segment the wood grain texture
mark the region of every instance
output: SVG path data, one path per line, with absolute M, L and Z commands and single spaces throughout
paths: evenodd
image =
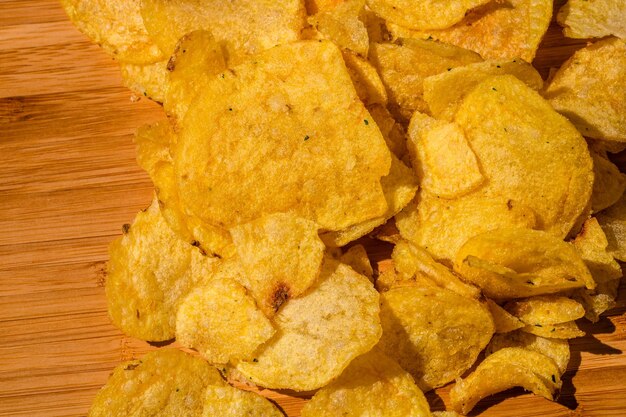
M 103 287 L 108 242 L 120 234 L 120 226 L 149 204 L 152 192 L 150 180 L 136 165 L 132 135 L 137 126 L 163 118 L 160 107 L 147 100 L 131 101 L 129 91 L 123 88 L 116 64 L 71 25 L 56 1 L 33 0 L 1 1 L 0 9 L 0 230 L 0 416 L 84 417 L 96 392 L 105 382 L 111 370 L 122 361 L 136 357 L 156 347 L 124 336 L 112 326 L 107 316 Z M 595 326 L 585 325 L 590 335 L 572 342 L 573 353 L 560 401 L 554 403 L 517 391 L 487 399 L 474 414 L 489 417 L 626 416 L 626 332 L 625 299 L 623 290 L 619 307 Z M 564 40 L 556 27 L 551 29 L 535 62 L 544 76 L 584 43 Z M 286 393 L 263 392 L 281 405 L 290 417 L 298 416 L 304 400 Z M 427 395 L 434 409 L 442 409 L 447 398 L 447 387 Z M 385 254 L 382 245 L 373 248 L 379 258 Z

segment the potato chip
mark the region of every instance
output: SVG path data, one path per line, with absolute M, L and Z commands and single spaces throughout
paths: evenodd
M 408 132 L 409 139 L 407 146 L 416 172 L 420 181 L 420 186 L 423 192 L 447 199 L 460 197 L 479 187 L 485 179 L 480 170 L 476 156 L 470 147 L 464 132 L 457 124 L 434 119 L 429 116 L 416 111 L 411 119 Z
M 564 239 L 568 234 L 587 205 L 592 192 L 593 178 L 592 161 L 585 141 L 570 123 L 551 109 L 550 105 L 536 92 L 512 75 L 488 77 L 466 95 L 454 119 L 464 130 L 469 143 L 477 158 L 483 174 L 487 179 L 485 186 L 480 188 L 476 193 L 489 197 L 505 197 L 517 201 L 530 208 L 536 213 L 539 228 Z
M 209 386 L 205 392 L 203 399 L 202 417 L 240 417 L 244 416 L 249 417 L 284 417 L 284 415 L 277 406 L 264 397 L 256 393 L 248 391 L 244 391 L 230 386 Z
M 416 386 L 413 378 L 394 361 L 375 349 L 353 360 L 350 364 L 338 378 L 325 387 L 321 388 L 302 409 L 302 417 L 329 417 L 333 416 L 354 417 L 370 416 L 403 417 L 411 416 L 420 417 L 431 417 L 429 405 L 420 389 Z
M 370 350 L 378 341 L 382 333 L 379 316 L 379 296 L 367 278 L 355 272 L 349 267 L 331 259 L 326 258 L 317 284 L 301 297 L 289 300 L 275 316 L 273 322 L 277 330 L 273 338 L 259 349 L 256 357 L 251 361 L 237 363 L 237 368 L 250 382 L 269 388 L 305 391 L 320 388 L 338 376 L 354 358 Z
M 567 340 L 545 338 L 521 331 L 515 331 L 510 333 L 495 335 L 485 350 L 485 355 L 488 356 L 501 349 L 509 347 L 520 347 L 541 353 L 550 358 L 555 362 L 559 369 L 561 375 L 566 371 L 570 358 L 570 348 Z
M 166 417 L 200 415 L 203 408 L 203 396 L 208 386 L 226 386 L 218 371 L 203 360 L 176 349 L 167 348 L 154 351 L 137 360 L 128 361 L 117 366 L 104 387 L 99 391 L 89 412 L 87 417 L 137 416 Z
M 340 256 L 339 261 L 351 267 L 356 272 L 367 277 L 372 282 L 374 273 L 366 250 L 364 246 L 360 244 L 351 247 L 343 254 Z
M 543 81 L 540 75 L 534 67 L 520 59 L 514 59 L 509 61 L 489 61 L 472 63 L 451 69 L 445 72 L 427 77 L 423 82 L 424 98 L 431 115 L 439 119 L 452 121 L 466 94 L 482 81 L 491 76 L 508 74 L 513 75 L 534 90 L 540 90 L 543 86 Z
M 435 417 L 465 417 L 461 415 L 454 411 L 436 411 L 432 413 L 432 416 Z
M 621 198 L 613 205 L 607 209 L 597 214 L 596 218 L 604 233 L 608 243 L 607 250 L 612 257 L 626 263 L 626 194 L 623 194 Z
M 563 64 L 545 89 L 544 96 L 557 111 L 568 118 L 584 136 L 612 141 L 626 142 L 626 91 L 623 87 L 626 83 L 626 41 L 615 38 L 607 38 L 577 51 L 570 59 Z
M 538 352 L 518 347 L 508 347 L 499 350 L 489 356 L 479 364 L 475 371 L 466 378 L 457 380 L 450 393 L 450 401 L 454 409 L 465 414 L 469 413 L 479 400 L 488 396 L 518 386 L 550 400 L 554 399 L 553 394 L 559 390 L 562 385 L 558 368 L 552 359 Z
M 325 246 L 318 236 L 318 227 L 315 223 L 287 213 L 276 213 L 230 229 L 231 236 L 244 269 L 246 271 L 244 285 L 248 289 L 262 311 L 269 317 L 273 316 L 285 302 L 302 294 L 314 283 L 320 272 Z
M 159 103 L 163 103 L 168 88 L 169 76 L 166 67 L 168 61 L 164 60 L 155 63 L 143 65 L 133 64 L 121 62 L 120 66 L 124 85 L 136 93 Z
M 594 167 L 594 179 L 593 190 L 591 200 L 593 213 L 596 213 L 615 204 L 623 194 L 626 189 L 626 174 L 621 173 L 618 167 L 607 158 L 594 151 L 591 151 Z
M 305 4 L 308 15 L 313 15 L 320 12 L 331 10 L 336 7 L 340 4 L 344 2 L 344 0 L 305 0 Z
M 596 283 L 603 283 L 611 280 L 618 279 L 623 275 L 619 264 L 607 250 L 609 243 L 604 232 L 596 218 L 590 218 L 584 223 L 580 232 L 572 242 L 574 246 L 584 261 Z
M 411 29 L 419 30 L 434 29 L 444 29 L 449 27 L 462 20 L 468 11 L 476 7 L 486 3 L 490 0 L 424 0 L 420 1 L 402 0 L 368 0 L 368 5 L 374 12 L 388 21 L 405 27 Z
M 154 63 L 165 58 L 158 46 L 153 42 L 144 25 L 140 12 L 141 0 L 62 0 L 61 3 L 73 24 L 93 41 L 99 45 L 109 54 L 121 62 L 143 65 Z
M 413 375 L 418 386 L 425 391 L 441 386 L 458 377 L 473 364 L 481 350 L 486 346 L 494 332 L 494 325 L 488 309 L 478 301 L 434 285 L 422 286 L 413 285 L 393 287 L 388 291 L 380 294 L 381 302 L 381 320 L 383 332 L 379 345 L 386 354 L 397 361 L 402 367 Z
M 579 328 L 573 320 L 568 322 L 546 325 L 528 325 L 520 329 L 521 331 L 530 333 L 539 336 L 547 338 L 566 339 L 581 337 L 585 336 L 585 332 L 579 329 Z
M 352 51 L 363 57 L 368 57 L 369 42 L 367 30 L 364 23 L 358 18 L 365 4 L 365 0 L 345 0 L 336 5 L 335 7 L 324 10 L 308 18 L 308 23 L 313 26 L 321 33 L 323 38 L 331 41 L 341 48 Z
M 176 339 L 184 346 L 195 349 L 200 352 L 205 359 L 214 364 L 223 364 L 241 359 L 251 359 L 256 348 L 270 338 L 275 332 L 270 322 L 257 307 L 252 297 L 247 294 L 245 288 L 232 279 L 225 278 L 212 280 L 207 283 L 197 287 L 189 293 L 181 303 L 176 316 Z
M 481 233 L 498 228 L 510 226 L 510 227 L 531 228 L 536 226 L 535 214 L 532 210 L 516 201 L 496 198 L 486 199 L 470 195 L 459 199 L 449 200 L 442 199 L 420 192 L 415 202 L 411 203 L 400 213 L 396 217 L 396 224 L 402 237 L 424 248 L 432 255 L 435 260 L 451 265 L 457 252 L 468 239 Z
M 418 277 L 426 279 L 431 281 L 439 287 L 447 289 L 465 297 L 476 298 L 480 297 L 480 290 L 473 286 L 464 282 L 444 265 L 434 261 L 430 255 L 423 249 L 407 241 L 403 240 L 396 244 L 393 250 L 392 257 L 396 271 L 398 272 L 402 280 L 409 280 Z
M 597 0 L 593 1 L 581 0 L 570 0 L 558 11 L 557 20 L 560 25 L 564 27 L 563 32 L 566 37 L 575 38 L 601 38 L 607 36 L 613 35 L 626 40 L 626 4 L 621 0 Z
M 374 67 L 365 59 L 349 51 L 343 51 L 342 55 L 346 66 L 358 95 L 362 102 L 368 107 L 377 104 L 385 105 L 388 99 L 386 90 L 379 75 Z M 383 130 L 375 116 L 372 114 L 377 124 Z
M 171 231 L 160 212 L 158 203 L 155 199 L 146 211 L 138 213 L 132 225 L 124 225 L 124 236 L 112 242 L 109 249 L 110 259 L 105 289 L 108 303 L 109 314 L 114 324 L 128 335 L 150 341 L 163 341 L 174 337 L 177 308 L 182 300 L 188 293 L 214 265 L 215 259 L 203 255 L 195 248 L 188 243 L 181 240 Z
M 379 104 L 375 104 L 367 107 L 370 114 L 373 118 L 381 131 L 389 149 L 398 159 L 403 160 L 407 154 L 406 135 L 403 125 L 397 122 L 385 106 Z
M 328 247 L 343 246 L 363 236 L 382 224 L 402 210 L 413 199 L 418 188 L 417 179 L 412 170 L 392 154 L 391 157 L 391 168 L 388 175 L 381 178 L 381 183 L 386 201 L 388 206 L 387 212 L 382 216 L 351 226 L 343 230 L 322 234 L 321 238 Z
M 208 83 L 188 111 L 175 150 L 175 167 L 181 204 L 187 214 L 197 218 L 203 223 L 228 229 L 267 214 L 288 211 L 317 223 L 325 230 L 339 230 L 384 215 L 388 208 L 380 182 L 382 177 L 388 174 L 391 161 L 390 154 L 378 129 L 357 96 L 338 49 L 329 42 L 304 41 L 279 46 L 259 55 L 254 59 L 227 71 Z
M 495 333 L 499 334 L 512 332 L 526 325 L 518 318 L 511 314 L 506 310 L 490 299 L 487 299 L 486 301 L 494 321 L 495 329 Z
M 388 91 L 390 109 L 395 116 L 409 120 L 414 110 L 427 111 L 427 106 L 423 99 L 423 81 L 426 77 L 447 71 L 452 68 L 481 61 L 480 57 L 475 53 L 453 46 L 437 42 L 414 39 L 402 39 L 399 44 L 383 43 L 372 43 L 370 47 L 370 60 L 377 69 Z
M 573 297 L 583 305 L 585 309 L 585 318 L 592 322 L 597 322 L 602 314 L 616 306 L 616 299 L 620 282 L 620 277 L 612 280 L 598 284 L 595 290 L 591 291 L 582 289 L 574 292 Z
M 547 233 L 535 230 L 507 228 L 494 230 L 470 238 L 460 249 L 455 259 L 454 270 L 466 280 L 480 287 L 486 296 L 495 299 L 508 299 L 555 293 L 566 290 L 585 287 L 592 290 L 596 285 L 580 256 L 572 246 Z
M 388 25 L 395 38 L 409 37 L 425 39 L 433 39 L 477 52 L 485 59 L 511 59 L 519 57 L 531 63 L 538 47 L 550 23 L 553 9 L 553 2 L 549 0 L 511 0 L 505 2 L 493 1 L 470 11 L 461 21 L 449 28 L 440 30 L 412 31 L 393 24 Z
M 170 147 L 170 136 L 172 132 L 170 124 L 166 121 L 161 121 L 156 123 L 142 126 L 137 129 L 134 139 L 136 146 L 137 162 L 140 167 L 150 174 L 157 170 L 159 164 L 164 162 L 171 163 Z
M 300 31 L 304 24 L 305 10 L 302 2 L 298 0 L 262 1 L 245 0 L 234 2 L 225 2 L 218 0 L 141 0 L 141 14 L 147 30 L 150 35 L 163 51 L 169 54 L 173 51 L 176 44 L 183 35 L 196 30 L 208 30 L 223 48 L 229 66 L 239 63 L 249 55 L 253 55 L 277 45 L 298 40 Z
M 555 295 L 545 295 L 511 301 L 507 302 L 504 307 L 508 312 L 517 317 L 523 322 L 528 325 L 538 326 L 539 325 L 543 326 L 576 320 L 584 316 L 585 312 L 583 306 L 575 300 L 567 297 Z

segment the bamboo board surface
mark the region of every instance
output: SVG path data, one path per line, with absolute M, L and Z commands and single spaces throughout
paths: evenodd
M 150 202 L 152 191 L 150 180 L 136 165 L 132 137 L 137 126 L 163 118 L 161 108 L 148 100 L 130 101 L 131 93 L 122 86 L 116 63 L 72 26 L 56 1 L 32 0 L 0 0 L 0 231 L 0 416 L 85 416 L 96 391 L 104 384 L 111 370 L 118 364 L 156 348 L 123 335 L 110 323 L 106 311 L 103 285 L 108 243 L 121 233 L 119 228 Z M 487 417 L 626 416 L 626 298 L 623 290 L 618 308 L 596 325 L 583 325 L 590 335 L 572 342 L 572 359 L 564 380 L 564 388 L 558 404 L 516 390 L 483 402 L 475 414 Z M 550 66 L 559 66 L 582 43 L 561 38 L 558 28 L 552 28 L 535 63 L 545 77 Z M 304 400 L 286 393 L 264 392 L 278 402 L 290 417 L 298 416 Z M 444 388 L 428 395 L 434 409 L 441 409 L 449 391 Z

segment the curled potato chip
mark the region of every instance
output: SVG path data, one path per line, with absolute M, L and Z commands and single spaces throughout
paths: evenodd
M 321 388 L 302 409 L 302 417 L 329 417 L 333 416 L 358 417 L 366 415 L 392 417 L 404 417 L 408 416 L 423 417 L 430 417 L 429 405 L 420 389 L 416 386 L 413 378 L 394 361 L 375 349 L 353 360 L 338 378 L 325 387 Z
M 568 341 L 562 339 L 546 338 L 522 331 L 515 331 L 507 334 L 499 334 L 494 336 L 485 350 L 485 355 L 488 356 L 501 349 L 509 347 L 520 347 L 541 353 L 550 358 L 555 362 L 559 369 L 561 375 L 566 371 L 570 358 L 570 350 Z
M 147 31 L 140 13 L 141 0 L 61 0 L 62 4 L 71 21 L 94 42 L 101 46 L 106 52 L 121 62 L 143 65 L 154 63 L 165 58 L 158 46 L 154 43 Z
M 278 46 L 237 67 L 228 70 L 206 85 L 186 114 L 184 125 L 175 148 L 175 168 L 181 205 L 187 214 L 205 224 L 227 229 L 270 213 L 289 211 L 301 217 L 315 221 L 323 229 L 335 231 L 384 215 L 388 208 L 380 180 L 389 173 L 391 157 L 380 132 L 356 95 L 339 50 L 329 42 L 302 41 Z
M 601 38 L 607 36 L 613 35 L 626 40 L 626 25 L 623 24 L 626 20 L 626 4 L 621 0 L 597 0 L 593 1 L 581 0 L 569 0 L 566 4 L 562 6 L 557 15 L 557 20 L 560 25 L 564 27 L 563 32 L 566 37 L 575 38 Z
M 351 267 L 356 272 L 367 277 L 371 281 L 373 281 L 373 270 L 368 255 L 364 246 L 360 244 L 351 247 L 343 254 L 340 256 L 339 261 Z
M 454 119 L 464 130 L 469 143 L 477 158 L 482 172 L 486 179 L 486 185 L 475 192 L 490 197 L 504 197 L 518 201 L 537 213 L 538 227 L 562 238 L 568 235 L 587 205 L 591 195 L 593 180 L 592 162 L 586 142 L 570 123 L 554 111 L 540 95 L 514 76 L 504 75 L 487 78 L 466 95 Z
M 349 267 L 331 259 L 326 258 L 317 284 L 301 297 L 289 300 L 274 317 L 273 322 L 277 331 L 273 338 L 260 347 L 252 361 L 240 361 L 235 368 L 250 382 L 269 388 L 305 391 L 320 388 L 338 376 L 354 358 L 370 350 L 378 341 L 382 333 L 379 316 L 379 296 L 367 278 L 355 272 Z
M 420 180 L 420 186 L 423 191 L 446 199 L 460 197 L 479 187 L 485 179 L 480 170 L 476 156 L 470 147 L 463 131 L 458 125 L 434 119 L 429 116 L 416 111 L 411 119 L 408 132 L 409 139 L 407 146 L 413 162 L 413 166 Z
M 607 208 L 616 203 L 623 194 L 626 189 L 626 174 L 621 173 L 618 167 L 607 158 L 592 150 L 591 154 L 594 166 L 594 179 L 593 190 L 591 200 L 593 213 L 596 213 Z
M 549 0 L 511 0 L 506 2 L 493 1 L 472 10 L 458 23 L 446 29 L 436 30 L 412 31 L 393 24 L 388 25 L 394 37 L 430 38 L 478 52 L 484 59 L 511 59 L 519 57 L 531 63 L 538 47 L 550 23 L 553 9 L 553 2 Z
M 595 290 L 591 291 L 585 290 L 579 290 L 573 294 L 573 297 L 581 303 L 585 309 L 585 317 L 592 322 L 597 322 L 602 314 L 616 306 L 615 298 L 616 299 L 620 282 L 620 278 L 615 279 L 598 284 Z
M 458 377 L 473 364 L 481 350 L 486 346 L 494 332 L 494 325 L 488 309 L 477 300 L 461 296 L 449 290 L 432 285 L 424 286 L 411 285 L 394 287 L 381 294 L 381 321 L 384 332 L 378 345 L 387 355 L 396 360 L 402 367 L 413 375 L 418 386 L 425 391 L 441 386 Z
M 322 34 L 323 38 L 328 39 L 343 49 L 348 49 L 363 57 L 367 57 L 369 45 L 368 33 L 364 23 L 358 18 L 365 4 L 365 0 L 346 0 L 341 2 L 332 8 L 324 10 L 308 18 L 308 22 L 318 30 Z
M 425 112 L 428 109 L 423 99 L 423 80 L 427 77 L 447 71 L 455 67 L 481 61 L 481 59 L 477 54 L 458 47 L 437 42 L 414 39 L 401 39 L 398 44 L 384 43 L 372 43 L 370 47 L 370 60 L 377 69 L 389 93 L 390 109 L 396 116 L 409 120 L 414 110 Z
M 358 95 L 362 102 L 368 107 L 379 103 L 383 109 L 388 99 L 386 90 L 379 75 L 374 67 L 365 59 L 349 51 L 344 51 L 342 54 L 347 68 Z M 373 114 L 372 115 L 382 132 L 383 129 L 378 122 L 378 118 Z
M 244 416 L 249 417 L 284 417 L 284 414 L 279 410 L 277 406 L 264 397 L 256 393 L 248 391 L 244 391 L 230 386 L 209 386 L 204 394 L 203 400 L 202 417 L 240 417 Z
M 561 383 L 559 368 L 552 359 L 538 352 L 518 347 L 508 347 L 499 350 L 488 356 L 466 379 L 458 379 L 450 392 L 450 401 L 454 409 L 465 414 L 469 413 L 479 400 L 494 394 L 518 386 L 550 400 L 554 399 L 553 394 L 560 389 Z
M 539 90 L 544 86 L 541 76 L 531 64 L 518 58 L 513 60 L 503 61 L 488 61 L 471 63 L 425 78 L 423 84 L 423 96 L 430 112 L 436 118 L 450 121 L 454 120 L 455 115 L 466 94 L 470 92 L 476 85 L 490 76 L 510 74 L 522 81 L 532 89 Z
M 257 307 L 253 298 L 247 294 L 245 288 L 232 279 L 223 278 L 212 280 L 192 290 L 184 299 L 178 309 L 176 319 L 176 338 L 184 346 L 196 349 L 211 363 L 222 364 L 241 359 L 251 359 L 256 348 L 271 337 L 275 332 L 270 322 Z
M 498 299 L 519 298 L 560 292 L 566 290 L 585 287 L 592 290 L 596 285 L 581 257 L 572 246 L 545 232 L 523 229 L 506 228 L 495 230 L 472 237 L 461 247 L 455 259 L 454 270 L 466 280 L 480 287 L 487 297 Z
M 104 387 L 98 392 L 87 417 L 136 416 L 167 417 L 189 415 L 200 415 L 203 408 L 203 396 L 208 386 L 226 386 L 218 371 L 205 361 L 176 349 L 167 348 L 154 351 L 137 360 L 128 361 L 117 366 Z
M 396 224 L 402 237 L 424 248 L 437 260 L 451 265 L 457 252 L 468 239 L 481 233 L 501 227 L 510 227 L 531 228 L 536 225 L 534 211 L 513 200 L 490 198 L 482 198 L 470 195 L 458 199 L 450 200 L 441 199 L 421 192 L 415 202 L 411 203 L 400 213 L 396 217 Z
M 626 263 L 626 194 L 623 194 L 621 198 L 613 205 L 607 209 L 597 214 L 596 218 L 604 233 L 608 243 L 607 250 L 612 257 Z
M 424 0 L 420 1 L 402 0 L 368 0 L 369 7 L 377 14 L 390 22 L 403 26 L 410 29 L 420 30 L 433 29 L 444 29 L 449 27 L 462 20 L 468 11 L 476 7 L 486 3 L 490 0 Z
M 535 326 L 539 325 L 543 326 L 576 320 L 584 316 L 585 312 L 583 306 L 579 303 L 571 298 L 555 295 L 545 295 L 522 299 L 508 302 L 504 307 L 507 311 L 517 317 L 526 324 Z
M 623 87 L 626 83 L 626 41 L 615 38 L 608 38 L 599 41 L 574 53 L 571 58 L 562 65 L 544 91 L 544 96 L 557 111 L 568 118 L 584 136 L 612 141 L 626 142 L 626 91 Z
M 173 338 L 175 333 L 176 311 L 182 300 L 214 265 L 215 259 L 203 255 L 187 242 L 181 240 L 171 231 L 160 212 L 158 203 L 155 199 L 146 211 L 138 213 L 133 223 L 124 227 L 125 235 L 111 243 L 109 250 L 110 258 L 106 283 L 106 292 L 109 314 L 114 324 L 128 335 L 150 341 L 161 341 Z
M 581 337 L 585 336 L 585 332 L 579 329 L 579 328 L 574 321 L 572 321 L 547 325 L 528 325 L 519 330 L 546 338 L 567 339 Z
M 159 103 L 163 103 L 168 88 L 169 78 L 166 66 L 168 61 L 164 60 L 155 63 L 143 65 L 133 64 L 122 62 L 120 64 L 123 82 L 125 86 L 137 93 Z
M 608 251 L 609 243 L 606 236 L 597 219 L 592 217 L 585 222 L 579 233 L 572 242 L 574 246 L 584 261 L 596 283 L 603 283 L 611 280 L 618 279 L 622 276 L 621 266 Z
M 248 289 L 262 311 L 269 317 L 273 316 L 285 302 L 304 293 L 316 280 L 320 271 L 325 248 L 317 233 L 318 227 L 314 222 L 300 218 L 292 214 L 276 213 L 230 229 L 234 244 L 245 271 L 244 286 Z
M 524 327 L 524 323 L 518 318 L 510 313 L 506 310 L 490 299 L 487 299 L 487 304 L 493 318 L 495 327 L 495 333 L 501 334 L 504 333 L 508 333 L 518 329 Z

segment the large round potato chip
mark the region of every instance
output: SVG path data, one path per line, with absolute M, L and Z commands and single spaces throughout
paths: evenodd
M 354 358 L 370 350 L 378 341 L 382 332 L 379 317 L 379 298 L 370 281 L 347 266 L 326 257 L 318 283 L 300 298 L 290 299 L 272 319 L 277 331 L 273 338 L 261 347 L 253 360 L 239 362 L 236 367 L 249 381 L 258 385 L 270 388 L 304 391 L 316 389 L 325 385 L 340 374 Z
M 265 215 L 277 212 L 291 212 L 303 218 L 315 221 L 322 229 L 339 230 L 384 215 L 388 208 L 380 181 L 389 172 L 391 157 L 382 135 L 356 94 L 339 50 L 329 42 L 302 41 L 276 47 L 237 67 L 228 70 L 207 84 L 187 112 L 175 150 L 175 164 L 180 200 L 186 214 L 199 219 L 203 223 L 227 229 Z
M 626 40 L 608 38 L 599 41 L 574 53 L 571 58 L 562 65 L 545 89 L 544 96 L 556 110 L 567 117 L 579 130 L 584 136 L 611 141 L 626 142 L 626 88 L 622 87 L 626 84 Z
M 161 417 L 184 416 L 200 416 L 203 409 L 203 397 L 208 386 L 225 386 L 226 384 L 217 370 L 201 359 L 175 349 L 167 348 L 154 351 L 139 359 L 123 363 L 116 367 L 105 386 L 98 392 L 87 417 Z
M 495 299 L 508 299 L 555 293 L 576 288 L 595 288 L 595 282 L 577 251 L 570 245 L 545 232 L 526 229 L 505 228 L 495 230 L 478 235 L 468 240 L 460 249 L 455 258 L 454 270 L 466 280 L 480 287 L 486 296 Z
M 626 3 L 622 0 L 569 0 L 559 11 L 557 17 L 557 21 L 564 27 L 563 32 L 567 37 L 574 38 L 600 38 L 613 35 L 626 40 Z
M 325 387 L 321 388 L 302 409 L 302 417 L 354 417 L 373 416 L 396 417 L 430 417 L 429 405 L 420 389 L 416 386 L 413 378 L 394 361 L 375 349 L 353 360 L 350 364 L 338 378 Z
M 114 324 L 128 335 L 150 341 L 161 341 L 173 338 L 175 333 L 176 311 L 182 300 L 187 294 L 214 266 L 216 259 L 202 255 L 198 249 L 177 237 L 170 229 L 160 212 L 158 203 L 155 199 L 152 204 L 146 211 L 138 213 L 132 225 L 124 225 L 125 235 L 111 243 L 109 250 L 110 258 L 106 283 L 106 292 L 109 314 Z
M 209 386 L 204 394 L 203 400 L 204 402 L 201 417 L 284 417 L 284 415 L 277 406 L 261 395 L 249 391 L 245 391 L 229 386 Z
M 62 0 L 61 4 L 74 24 L 93 41 L 99 45 L 108 53 L 121 62 L 137 64 L 150 64 L 166 58 L 147 32 L 140 12 L 141 0 Z
M 179 306 L 176 317 L 176 339 L 184 346 L 196 349 L 211 363 L 218 364 L 223 364 L 241 359 L 251 359 L 256 348 L 271 337 L 275 332 L 270 322 L 257 307 L 252 297 L 248 295 L 244 287 L 233 279 L 225 278 L 214 279 L 205 284 L 198 286 L 188 294 Z
M 389 291 L 381 293 L 381 320 L 383 332 L 379 345 L 386 354 L 397 361 L 402 367 L 413 375 L 418 386 L 425 391 L 441 386 L 457 378 L 473 364 L 481 350 L 486 346 L 494 332 L 494 324 L 488 308 L 477 300 L 461 296 L 451 291 L 433 285 L 417 286 L 419 285 L 392 287 Z

